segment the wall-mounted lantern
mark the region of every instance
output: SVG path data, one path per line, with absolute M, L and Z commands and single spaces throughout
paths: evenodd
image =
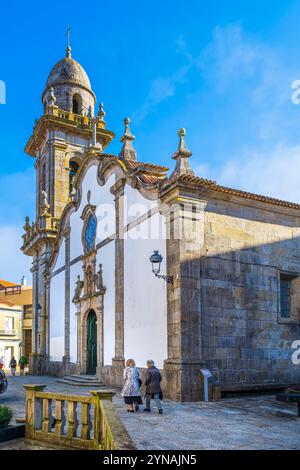
M 39 304 L 38 303 L 36 307 L 37 315 L 37 316 L 41 316 L 42 308 L 43 307 Z
M 161 262 L 162 264 L 163 258 L 161 254 L 160 254 L 158 250 L 154 250 L 153 254 L 151 255 L 149 259 L 152 264 L 152 271 L 156 277 L 164 279 L 167 283 L 173 284 L 173 276 L 161 275 L 160 272 Z

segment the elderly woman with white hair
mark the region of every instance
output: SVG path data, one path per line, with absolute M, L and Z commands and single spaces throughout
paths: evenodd
M 139 411 L 139 405 L 143 403 L 142 400 L 140 390 L 141 382 L 140 378 L 139 371 L 136 367 L 134 359 L 128 359 L 126 362 L 126 366 L 124 370 L 123 376 L 125 381 L 121 394 L 124 398 L 125 403 L 128 407 L 127 412 L 134 412 L 134 405 L 135 407 L 135 411 Z

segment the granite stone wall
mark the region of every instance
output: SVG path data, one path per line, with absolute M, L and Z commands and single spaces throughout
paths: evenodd
M 291 382 L 300 380 L 300 367 L 292 364 L 291 359 L 292 351 L 291 346 L 293 341 L 300 338 L 300 316 L 295 307 L 292 320 L 283 320 L 280 316 L 280 271 L 300 275 L 300 238 L 299 219 L 285 209 L 285 212 L 268 212 L 259 208 L 238 205 L 228 201 L 210 201 L 205 212 L 205 236 L 206 256 L 199 257 L 199 267 L 201 274 L 202 335 L 203 358 L 213 373 L 213 381 L 223 385 L 277 382 Z M 297 287 L 293 293 L 293 305 L 300 305 L 300 296 Z

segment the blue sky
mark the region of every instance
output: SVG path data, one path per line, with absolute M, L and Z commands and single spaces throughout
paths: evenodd
M 0 79 L 6 82 L 7 103 L 0 106 L 1 169 L 0 174 L 0 277 L 18 281 L 23 273 L 28 274 L 30 259 L 19 253 L 24 215 L 33 216 L 35 207 L 34 160 L 25 154 L 23 149 L 31 133 L 34 120 L 42 114 L 41 96 L 50 68 L 65 55 L 65 32 L 67 23 L 72 25 L 71 39 L 72 55 L 86 69 L 98 99 L 104 102 L 107 126 L 117 134 L 109 150 L 114 153 L 119 152 L 124 116 L 130 115 L 139 160 L 174 165 L 171 156 L 178 144 L 177 129 L 182 126 L 187 129 L 187 145 L 193 153 L 191 164 L 197 174 L 214 179 L 223 184 L 294 201 L 300 201 L 300 107 L 291 102 L 291 83 L 300 78 L 299 22 L 300 1 L 284 0 L 205 1 L 201 0 L 122 1 L 118 0 L 88 2 L 86 8 L 82 1 L 53 1 L 49 5 L 35 1 L 17 2 L 1 6 Z

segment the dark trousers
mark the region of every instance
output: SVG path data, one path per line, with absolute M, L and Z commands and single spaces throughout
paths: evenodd
M 154 394 L 146 394 L 145 399 L 146 397 L 146 408 L 149 409 L 150 409 L 150 406 L 152 397 L 152 395 L 156 403 L 158 410 L 162 410 L 162 406 L 160 398 L 160 394 L 158 393 Z

